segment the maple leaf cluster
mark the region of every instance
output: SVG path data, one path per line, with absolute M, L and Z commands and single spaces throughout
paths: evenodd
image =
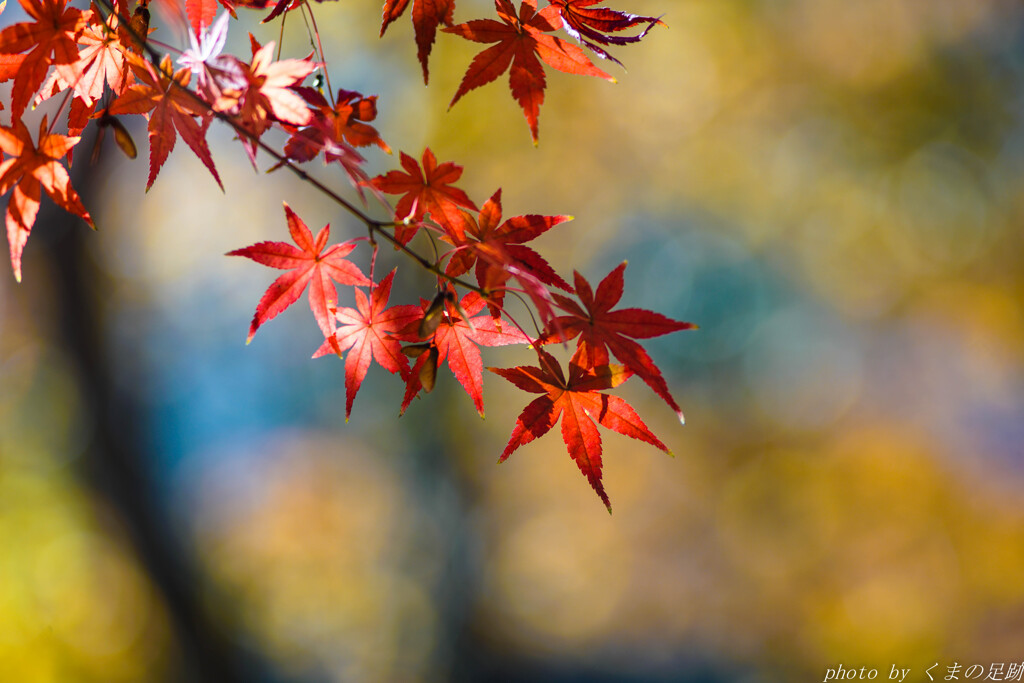
M 443 31 L 475 42 L 494 45 L 481 52 L 474 58 L 448 108 L 470 91 L 493 81 L 509 70 L 509 83 L 512 95 L 522 108 L 530 129 L 534 145 L 538 140 L 538 117 L 546 86 L 543 63 L 569 74 L 596 76 L 614 82 L 614 78 L 595 66 L 582 49 L 550 33 L 561 29 L 599 57 L 622 65 L 601 46 L 637 43 L 654 25 L 662 23 L 659 18 L 635 15 L 608 8 L 592 7 L 600 0 L 553 0 L 538 12 L 538 0 L 523 0 L 517 13 L 511 0 L 494 0 L 498 19 L 481 19 L 453 25 L 454 0 L 413 0 L 412 19 L 425 84 L 429 81 L 428 61 L 439 25 L 444 24 Z M 390 24 L 402 15 L 410 0 L 385 0 L 380 33 L 382 37 Z M 643 27 L 639 34 L 630 36 L 612 35 L 638 27 Z
M 136 116 L 146 119 L 149 147 L 148 191 L 180 138 L 224 189 L 205 136 L 215 119 L 232 128 L 254 169 L 261 151 L 274 160 L 270 170 L 289 168 L 367 226 L 370 235 L 332 243 L 329 225 L 314 233 L 286 202 L 283 209 L 291 242 L 266 241 L 228 252 L 285 272 L 273 281 L 257 304 L 246 341 L 304 294 L 324 340 L 313 355 L 343 357 L 347 421 L 357 395 L 374 362 L 405 384 L 400 413 L 437 384 L 439 371 L 446 366 L 483 417 L 484 364 L 480 347 L 523 345 L 536 357 L 537 365 L 489 369 L 525 392 L 539 394 L 519 415 L 501 459 L 560 424 L 567 451 L 610 511 L 603 483 L 599 425 L 669 452 L 625 401 L 607 393 L 635 374 L 682 419 L 682 413 L 658 367 L 637 341 L 694 327 L 643 308 L 616 308 L 623 295 L 625 262 L 603 278 L 596 289 L 577 271 L 570 285 L 530 243 L 573 217 L 529 214 L 504 218 L 500 189 L 479 205 L 457 186 L 464 169 L 452 162 L 439 163 L 429 147 L 417 158 L 400 151 L 398 168 L 370 178 L 361 150 L 392 151 L 374 126 L 379 98 L 332 87 L 309 0 L 183 0 L 176 13 L 189 41 L 174 58 L 153 49 L 148 1 L 98 0 L 87 8 L 70 7 L 69 0 L 18 0 L 30 19 L 0 30 L 0 81 L 11 81 L 10 126 L 0 125 L 0 193 L 9 194 L 6 222 L 12 269 L 20 282 L 23 253 L 45 192 L 57 205 L 96 227 L 71 184 L 68 166 L 88 124 L 113 133 L 116 144 L 130 159 L 137 148 L 122 118 Z M 494 0 L 496 17 L 454 24 L 455 0 L 412 0 L 412 21 L 424 82 L 429 80 L 428 61 L 438 30 L 489 46 L 472 60 L 450 104 L 508 72 L 511 93 L 523 110 L 535 145 L 546 85 L 544 65 L 569 73 L 615 80 L 594 65 L 587 53 L 618 63 L 604 48 L 638 42 L 661 20 L 596 6 L 597 0 L 551 0 L 541 9 L 536 0 Z M 264 22 L 297 10 L 307 17 L 313 51 L 305 57 L 284 58 L 274 41 L 262 44 L 250 33 L 247 57 L 224 54 L 231 18 L 239 8 L 270 10 Z M 436 285 L 416 303 L 389 304 L 397 267 L 378 280 L 373 273 L 382 240 L 435 275 Z M 300 165 L 319 160 L 342 167 L 363 208 L 312 178 Z M 29 105 L 60 96 L 57 113 L 43 117 L 35 141 L 23 119 Z M 385 0 L 380 35 L 406 11 L 410 0 Z M 534 326 L 528 332 L 506 307 L 510 297 L 529 303 Z M 566 374 L 547 348 L 576 343 Z M 387 211 L 386 219 L 371 218 L 367 192 Z M 272 131 L 284 142 L 278 150 L 265 140 Z M 429 241 L 429 259 L 414 248 Z M 340 305 L 339 293 L 354 301 L 354 307 Z M 359 254 L 367 258 L 368 271 L 356 264 Z M 91 159 L 101 152 L 99 135 Z M 559 29 L 575 42 L 553 35 Z
M 188 1 L 195 31 L 189 33 L 190 47 L 181 52 L 176 71 L 170 54 L 158 58 L 148 47 L 149 13 L 143 2 L 130 15 L 123 1 L 102 11 L 95 3 L 87 9 L 68 7 L 68 0 L 18 0 L 32 21 L 19 22 L 0 30 L 0 82 L 12 80 L 10 107 L 12 126 L 0 126 L 3 153 L 11 157 L 3 162 L 0 186 L 4 193 L 14 189 L 5 212 L 12 269 L 20 282 L 22 254 L 38 212 L 41 187 L 61 207 L 93 224 L 75 192 L 62 159 L 69 158 L 89 121 L 96 121 L 101 131 L 113 127 L 117 144 L 133 159 L 136 147 L 120 117 L 135 115 L 146 117 L 150 151 L 147 189 L 152 186 L 180 136 L 223 188 L 205 135 L 215 117 L 232 125 L 254 166 L 262 134 L 275 127 L 293 134 L 282 160 L 310 161 L 322 153 L 326 162 L 340 162 L 356 185 L 369 179 L 360 166 L 366 161 L 353 148 L 375 143 L 387 147 L 368 123 L 377 115 L 372 99 L 352 91 L 340 91 L 337 103 L 328 104 L 322 93 L 301 83 L 323 65 L 311 58 L 275 60 L 273 41 L 264 46 L 252 38 L 250 60 L 223 53 L 230 16 L 227 12 L 214 21 L 216 3 Z M 67 137 L 54 132 L 56 115 L 33 142 L 22 119 L 29 102 L 39 103 L 63 93 L 62 109 L 67 111 Z
M 326 338 L 313 357 L 336 354 L 345 358 L 346 420 L 350 417 L 354 400 L 373 362 L 401 378 L 406 387 L 400 410 L 403 414 L 417 396 L 434 388 L 439 369 L 446 365 L 483 417 L 483 363 L 479 347 L 520 344 L 532 346 L 540 365 L 489 369 L 521 389 L 544 395 L 530 403 L 519 417 L 501 461 L 519 447 L 543 435 L 562 418 L 562 436 L 569 453 L 608 508 L 610 503 L 601 480 L 601 439 L 595 424 L 669 451 L 624 400 L 604 393 L 637 374 L 683 420 L 683 415 L 658 367 L 635 339 L 649 338 L 695 327 L 645 309 L 615 308 L 623 296 L 625 262 L 611 271 L 594 290 L 584 276 L 574 271 L 574 287 L 569 285 L 538 252 L 525 244 L 572 217 L 527 215 L 502 219 L 500 189 L 478 209 L 465 192 L 454 186 L 464 170 L 452 162 L 439 164 L 428 147 L 419 161 L 402 152 L 400 169 L 372 178 L 372 185 L 383 193 L 401 195 L 396 206 L 393 243 L 405 247 L 419 230 L 425 230 L 440 244 L 449 246 L 436 260 L 437 289 L 433 299 L 389 306 L 395 270 L 376 282 L 346 259 L 358 245 L 352 240 L 325 249 L 330 229 L 326 225 L 316 237 L 286 204 L 284 213 L 295 244 L 268 241 L 229 253 L 289 271 L 273 282 L 259 303 L 250 327 L 250 340 L 257 329 L 297 300 L 309 282 L 309 304 Z M 533 336 L 521 327 L 504 306 L 507 293 L 525 294 L 532 301 L 543 325 Z M 545 346 L 575 340 L 577 344 L 567 376 Z M 339 307 L 337 284 L 351 286 L 357 307 Z M 475 282 L 458 280 L 472 270 Z M 459 298 L 458 288 L 470 290 Z

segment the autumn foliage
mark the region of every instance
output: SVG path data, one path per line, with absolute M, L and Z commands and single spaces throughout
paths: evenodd
M 23 255 L 44 191 L 57 205 L 92 225 L 92 219 L 70 183 L 67 165 L 89 155 L 72 155 L 88 125 L 110 131 L 125 154 L 134 158 L 137 149 L 121 119 L 138 115 L 148 120 L 149 164 L 147 188 L 153 185 L 179 137 L 221 184 L 205 135 L 213 123 L 233 128 L 246 159 L 260 169 L 260 152 L 270 158 L 269 170 L 290 169 L 346 210 L 367 229 L 333 243 L 329 225 L 314 233 L 287 203 L 282 206 L 291 242 L 268 240 L 229 252 L 282 272 L 257 302 L 247 342 L 259 328 L 300 299 L 304 291 L 324 341 L 314 355 L 343 357 L 347 421 L 370 365 L 378 364 L 406 384 L 400 411 L 433 388 L 445 365 L 483 417 L 484 347 L 518 345 L 536 362 L 510 368 L 486 368 L 534 397 L 516 420 L 501 460 L 559 424 L 569 454 L 610 511 L 602 479 L 602 444 L 597 425 L 669 452 L 627 402 L 607 393 L 636 374 L 682 420 L 682 412 L 657 365 L 637 341 L 694 327 L 641 308 L 616 308 L 623 294 L 625 262 L 601 279 L 596 289 L 577 271 L 570 282 L 528 243 L 572 219 L 566 215 L 503 216 L 500 188 L 480 205 L 457 186 L 464 169 L 452 161 L 439 161 L 428 147 L 415 155 L 399 152 L 399 168 L 371 178 L 364 168 L 368 152 L 391 152 L 375 126 L 378 97 L 331 87 L 314 15 L 317 6 L 306 0 L 180 0 L 163 0 L 189 41 L 179 49 L 150 41 L 149 1 L 99 0 L 87 7 L 71 8 L 66 0 L 18 0 L 29 18 L 0 30 L 0 81 L 10 81 L 9 125 L 0 125 L 0 193 L 9 194 L 6 223 L 13 276 L 21 281 Z M 455 23 L 455 0 L 385 0 L 380 34 L 408 12 L 424 81 L 429 79 L 429 56 L 440 32 L 487 46 L 471 61 L 450 103 L 508 73 L 511 95 L 523 112 L 534 144 L 539 140 L 539 116 L 546 89 L 545 67 L 614 81 L 592 58 L 620 64 L 606 49 L 640 41 L 661 19 L 596 6 L 598 0 L 523 0 L 517 8 L 510 0 L 494 0 L 494 16 Z M 232 18 L 244 9 L 263 10 L 266 22 L 296 11 L 308 19 L 313 54 L 281 58 L 281 46 L 251 39 L 247 56 L 223 53 Z M 380 278 L 374 271 L 381 241 L 393 246 L 394 258 L 419 265 L 433 274 L 437 284 L 417 302 L 390 303 L 396 266 Z M 313 179 L 301 166 L 317 161 L 342 166 L 356 200 Z M 29 104 L 60 97 L 58 112 L 33 137 L 23 119 Z M 576 344 L 566 373 L 549 350 Z M 272 129 L 284 133 L 285 145 L 277 150 L 263 140 Z M 508 308 L 513 299 L 528 305 L 528 326 L 520 309 Z M 339 293 L 356 306 L 340 305 Z

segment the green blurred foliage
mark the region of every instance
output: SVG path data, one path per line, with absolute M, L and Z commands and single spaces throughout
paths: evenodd
M 5 548 L 0 558 L 0 670 L 8 681 L 101 682 L 146 680 L 151 672 L 166 668 L 171 650 L 162 602 L 134 558 L 120 521 L 113 512 L 83 488 L 73 466 L 89 439 L 90 409 L 79 400 L 73 369 L 58 350 L 36 340 L 30 317 L 13 305 L 4 309 L 4 334 L 0 339 L 0 547 Z

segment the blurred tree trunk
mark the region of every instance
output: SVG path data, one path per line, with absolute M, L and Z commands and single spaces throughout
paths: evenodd
M 156 490 L 151 458 L 141 437 L 146 414 L 118 389 L 117 369 L 109 363 L 109 333 L 100 304 L 112 295 L 109 280 L 89 255 L 88 241 L 94 238 L 85 223 L 44 201 L 26 257 L 48 261 L 47 267 L 31 266 L 29 272 L 48 273 L 52 279 L 49 288 L 39 288 L 54 299 L 45 307 L 56 319 L 46 327 L 55 333 L 54 345 L 62 349 L 74 367 L 83 403 L 91 409 L 92 437 L 80 459 L 80 472 L 83 482 L 118 514 L 133 546 L 135 557 L 161 596 L 176 642 L 168 660 L 174 663 L 165 676 L 167 680 L 224 682 L 276 680 L 251 652 L 243 652 L 212 620 L 200 602 L 200 571 L 190 548 L 180 540 Z M 104 173 L 102 166 L 87 166 L 91 140 L 84 140 L 79 146 L 72 172 L 73 183 L 88 208 L 100 208 Z

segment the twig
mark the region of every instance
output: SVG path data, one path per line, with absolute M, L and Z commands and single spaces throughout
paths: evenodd
M 181 85 L 173 78 L 173 74 L 167 74 L 172 87 L 176 87 L 211 115 L 232 128 L 238 135 L 246 138 L 277 161 L 279 166 L 286 167 L 304 182 L 309 184 L 364 223 L 371 232 L 382 236 L 428 271 L 454 284 L 487 297 L 487 290 L 461 279 L 449 276 L 435 264 L 430 262 L 403 244 L 383 228 L 396 226 L 394 221 L 383 221 L 372 218 L 349 201 L 296 165 L 287 157 L 264 142 L 257 136 L 243 127 L 232 117 L 217 110 L 197 93 Z M 96 0 L 108 12 L 116 15 L 120 24 L 139 45 L 155 67 L 159 70 L 163 55 L 154 50 L 133 28 L 129 19 L 118 14 L 109 0 Z

